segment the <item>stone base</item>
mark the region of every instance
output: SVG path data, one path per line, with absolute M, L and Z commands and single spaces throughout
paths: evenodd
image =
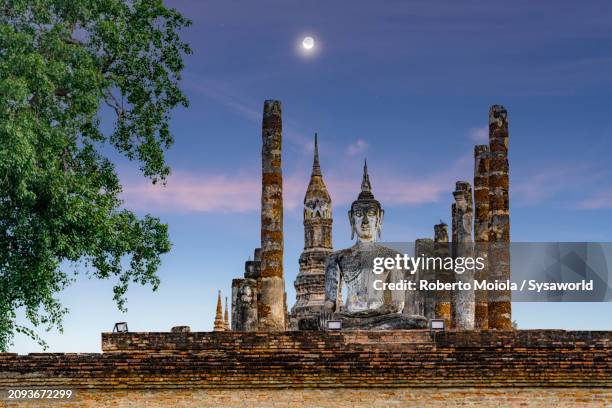
M 303 317 L 298 320 L 297 329 L 298 330 L 303 331 L 307 331 L 320 330 L 320 321 L 319 317 L 315 316 L 309 316 L 307 317 Z
M 366 317 L 350 317 L 340 313 L 334 313 L 331 319 L 342 321 L 342 330 L 386 330 L 409 329 L 426 329 L 429 323 L 425 317 L 416 315 L 409 316 L 397 313 Z
M 0 352 L 0 407 L 139 407 L 248 407 L 313 406 L 324 407 L 451 406 L 471 404 L 478 407 L 525 406 L 565 407 L 586 406 L 612 406 L 612 332 L 545 330 L 434 332 L 426 330 L 269 332 L 102 333 L 102 353 L 34 353 L 27 355 Z M 66 400 L 43 401 L 39 399 L 6 400 L 7 389 L 51 389 L 73 389 L 73 396 Z M 534 394 L 519 397 L 525 390 L 533 390 Z M 491 392 L 496 395 L 492 401 L 485 396 Z
M 324 316 L 312 316 L 301 318 L 298 322 L 298 330 L 305 331 L 320 330 L 324 330 L 325 321 L 332 320 L 338 320 L 342 322 L 342 330 L 405 330 L 426 329 L 428 326 L 428 321 L 425 317 L 417 315 L 408 316 L 400 313 L 377 314 L 367 313 L 350 315 L 340 312 L 338 313 L 328 314 Z

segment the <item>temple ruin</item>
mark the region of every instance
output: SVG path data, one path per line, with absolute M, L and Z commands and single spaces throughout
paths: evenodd
M 463 181 L 458 181 L 453 195 L 455 199 L 453 217 L 453 224 L 455 228 L 456 241 L 453 242 L 455 257 L 473 257 L 472 234 L 473 216 L 472 195 L 472 191 L 470 183 Z M 453 327 L 460 330 L 470 330 L 474 328 L 474 313 L 475 309 L 474 294 L 474 290 L 458 290 L 453 293 L 452 304 L 454 312 L 452 326 Z M 454 274 L 456 281 L 468 283 L 473 282 L 473 271 L 467 269 L 462 273 L 458 273 Z
M 304 249 L 299 259 L 299 271 L 294 284 L 296 292 L 296 302 L 291 311 L 290 320 L 290 329 L 297 329 L 300 321 L 305 322 L 311 317 L 318 317 L 323 308 L 325 297 L 325 266 L 326 258 L 333 252 L 332 245 L 332 201 L 323 179 L 319 160 L 317 135 L 315 133 L 313 164 L 310 179 L 304 199 L 303 221 L 304 229 Z
M 224 331 L 226 330 L 225 325 L 223 320 L 222 309 L 221 296 L 221 292 L 219 289 L 216 307 L 216 311 L 214 323 L 213 328 L 214 331 Z
M 449 240 L 448 233 L 448 225 L 442 221 L 434 226 L 434 256 L 443 259 L 450 256 Z M 435 318 L 444 320 L 446 327 L 451 327 L 451 291 L 443 289 L 436 292 L 435 307 Z M 451 271 L 440 268 L 433 273 L 442 283 L 451 283 L 454 278 Z
M 270 406 L 372 407 L 393 405 L 446 407 L 461 404 L 473 406 L 609 406 L 612 402 L 612 338 L 609 331 L 511 330 L 510 292 L 477 292 L 460 294 L 447 290 L 390 295 L 387 291 L 370 291 L 372 256 L 394 256 L 397 252 L 377 242 L 381 234 L 384 211 L 373 191 L 366 164 L 359 192 L 348 212 L 356 244 L 333 252 L 331 197 L 322 178 L 316 137 L 312 171 L 304 202 L 304 250 L 300 258 L 300 271 L 295 282 L 297 302 L 288 316 L 283 279 L 281 140 L 281 109 L 278 101 L 267 101 L 264 108 L 261 246 L 245 264 L 243 276 L 232 281 L 231 304 L 231 331 L 228 327 L 227 298 L 225 312 L 218 292 L 213 332 L 192 332 L 188 326 L 175 326 L 168 332 L 117 332 L 101 334 L 101 353 L 0 353 L 0 389 L 64 389 L 74 391 L 70 399 L 52 401 L 56 407 L 95 406 L 221 406 L 225 407 Z M 447 224 L 442 221 L 434 226 L 434 237 L 415 240 L 415 253 L 444 258 L 486 252 L 489 262 L 481 277 L 500 279 L 509 278 L 508 145 L 507 112 L 497 105 L 490 109 L 490 145 L 475 147 L 474 190 L 468 181 L 456 182 L 451 209 L 451 241 Z M 445 268 L 417 271 L 418 277 L 450 283 L 464 278 Z M 39 407 L 50 400 L 35 399 L 7 400 L 8 406 Z M 342 330 L 325 330 L 320 324 L 327 317 L 343 323 Z M 432 317 L 445 320 L 447 330 L 434 330 L 425 326 Z M 395 267 L 380 276 L 386 281 L 399 278 L 407 271 Z M 340 296 L 343 284 L 350 295 L 345 303 Z M 495 243 L 491 249 L 478 244 Z
M 508 150 L 509 135 L 508 128 L 508 115 L 506 109 L 500 105 L 493 105 L 489 112 L 489 138 L 490 160 L 488 177 L 489 185 L 489 209 L 490 213 L 488 262 L 490 278 L 504 281 L 510 278 L 510 256 L 509 249 L 510 235 L 509 212 L 509 173 Z M 504 291 L 488 291 L 488 324 L 491 329 L 512 330 L 511 305 L 511 293 L 509 289 Z
M 287 329 L 287 309 L 283 270 L 284 245 L 283 240 L 283 208 L 281 155 L 282 151 L 282 113 L 281 102 L 277 100 L 266 100 L 264 104 L 262 126 L 262 183 L 261 206 L 261 246 L 254 251 L 254 260 L 245 262 L 244 278 L 232 280 L 232 329 L 242 331 L 283 331 Z
M 485 259 L 485 266 L 488 252 L 486 246 L 488 241 L 490 217 L 489 200 L 489 177 L 490 151 L 488 145 L 477 145 L 474 149 L 474 230 L 475 252 L 474 256 Z M 475 291 L 475 329 L 488 329 L 488 302 L 486 289 L 479 289 Z M 488 268 L 486 265 L 484 270 L 476 271 L 475 278 L 479 281 L 488 278 Z
M 264 103 L 262 137 L 261 247 L 254 251 L 253 260 L 246 261 L 244 277 L 232 280 L 232 331 L 318 330 L 325 319 L 333 318 L 345 321 L 345 327 L 377 329 L 421 327 L 422 320 L 443 319 L 449 327 L 458 330 L 512 329 L 510 291 L 471 290 L 414 292 L 400 293 L 401 301 L 393 297 L 397 293 L 372 293 L 367 270 L 362 270 L 365 260 L 392 250 L 374 243 L 380 235 L 384 210 L 374 197 L 366 163 L 360 193 L 349 212 L 352 228 L 352 238 L 357 237 L 357 243 L 354 247 L 334 253 L 332 245 L 332 199 L 323 179 L 319 158 L 318 138 L 315 134 L 312 170 L 304 199 L 303 223 L 304 229 L 304 249 L 299 259 L 299 272 L 295 280 L 296 302 L 288 314 L 283 272 L 283 211 L 281 158 L 282 154 L 282 115 L 280 101 L 269 100 Z M 501 105 L 492 105 L 489 114 L 489 144 L 474 146 L 474 187 L 467 181 L 456 181 L 451 208 L 451 239 L 449 243 L 447 225 L 442 221 L 434 226 L 434 238 L 420 238 L 415 241 L 415 256 L 460 257 L 479 257 L 485 260 L 485 269 L 456 274 L 445 270 L 419 270 L 416 279 L 437 280 L 446 283 L 491 280 L 504 281 L 510 277 L 509 253 L 508 142 L 508 128 L 507 111 Z M 397 270 L 384 279 L 398 280 L 408 277 L 405 271 Z M 341 304 L 342 290 L 348 290 L 351 300 L 345 305 Z M 347 280 L 341 276 L 352 276 Z

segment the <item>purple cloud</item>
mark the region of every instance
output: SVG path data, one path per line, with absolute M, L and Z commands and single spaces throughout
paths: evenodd
M 152 185 L 148 181 L 126 182 L 122 196 L 127 207 L 144 211 L 159 212 L 192 212 L 241 213 L 260 210 L 261 179 L 259 175 L 209 175 L 203 176 L 191 173 L 177 172 L 169 177 L 166 186 Z M 391 206 L 404 205 L 419 205 L 452 199 L 450 193 L 459 174 L 466 174 L 470 165 L 467 155 L 453 164 L 445 171 L 418 178 L 385 170 L 379 169 L 371 175 L 375 195 L 385 205 Z M 335 206 L 349 204 L 358 196 L 361 178 L 346 177 L 346 172 L 330 169 L 324 176 Z M 285 173 L 284 182 L 284 204 L 287 211 L 301 207 L 310 175 L 307 171 Z

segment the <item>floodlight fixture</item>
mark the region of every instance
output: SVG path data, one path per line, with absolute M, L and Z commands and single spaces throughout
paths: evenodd
M 128 326 L 127 322 L 116 322 L 113 329 L 113 333 L 127 333 L 128 331 Z

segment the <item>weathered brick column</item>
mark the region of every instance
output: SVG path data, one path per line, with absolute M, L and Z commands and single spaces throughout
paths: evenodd
M 457 232 L 458 228 L 457 223 L 457 212 L 456 203 L 452 203 L 451 208 L 451 234 L 450 257 L 457 257 Z M 454 294 L 451 290 L 450 294 L 451 308 L 451 321 L 449 327 L 454 328 L 456 321 L 456 313 L 455 304 L 453 300 Z M 452 283 L 456 281 L 456 277 L 453 271 L 450 274 L 450 282 Z
M 474 202 L 475 210 L 474 225 L 475 257 L 479 257 L 485 260 L 485 269 L 475 271 L 475 279 L 480 281 L 489 279 L 486 264 L 488 250 L 487 246 L 488 240 L 490 216 L 489 205 L 489 185 L 488 177 L 490 158 L 490 151 L 488 145 L 477 145 L 474 149 Z M 475 290 L 475 329 L 488 329 L 488 302 L 486 289 Z
M 416 310 L 418 310 L 420 315 L 422 315 L 429 319 L 435 318 L 436 298 L 436 292 L 407 291 L 407 294 L 412 294 L 415 301 Z M 433 256 L 433 240 L 429 238 L 421 238 L 415 240 L 415 257 L 426 256 L 424 257 L 429 257 Z M 417 281 L 423 279 L 431 282 L 435 280 L 435 271 L 422 268 L 417 273 Z
M 456 227 L 456 257 L 467 258 L 473 257 L 473 248 L 472 233 L 473 215 L 472 192 L 470 183 L 463 181 L 456 182 L 456 189 L 453 194 L 455 201 L 455 217 L 454 224 Z M 472 290 L 458 290 L 454 291 L 453 301 L 455 312 L 455 322 L 454 327 L 460 330 L 472 330 L 474 327 L 474 312 L 475 306 L 473 286 L 473 281 L 474 276 L 473 269 L 466 268 L 462 273 L 458 273 L 457 267 L 455 270 L 455 280 L 458 282 L 468 283 L 472 286 Z
M 283 209 L 281 157 L 282 141 L 282 128 L 281 105 L 280 101 L 274 100 L 265 100 L 264 105 L 262 128 L 262 185 L 261 208 L 261 271 L 258 280 L 258 310 L 259 330 L 266 331 L 282 331 L 286 329 L 286 316 L 284 279 L 283 272 Z
M 443 259 L 450 256 L 448 232 L 448 225 L 442 222 L 434 226 L 434 256 Z M 451 327 L 451 292 L 447 290 L 442 290 L 436 292 L 436 318 L 445 320 L 446 327 Z M 442 282 L 447 283 L 451 283 L 454 278 L 452 275 L 454 272 L 441 269 L 435 272 L 436 278 Z
M 510 254 L 509 249 L 510 235 L 509 212 L 509 173 L 508 150 L 509 135 L 508 128 L 508 117 L 506 109 L 500 105 L 493 105 L 489 112 L 489 140 L 490 156 L 489 179 L 489 204 L 491 215 L 491 220 L 489 228 L 489 275 L 491 280 L 497 280 L 504 282 L 510 278 Z M 512 330 L 511 305 L 511 290 L 488 291 L 488 321 L 490 329 L 507 330 Z

